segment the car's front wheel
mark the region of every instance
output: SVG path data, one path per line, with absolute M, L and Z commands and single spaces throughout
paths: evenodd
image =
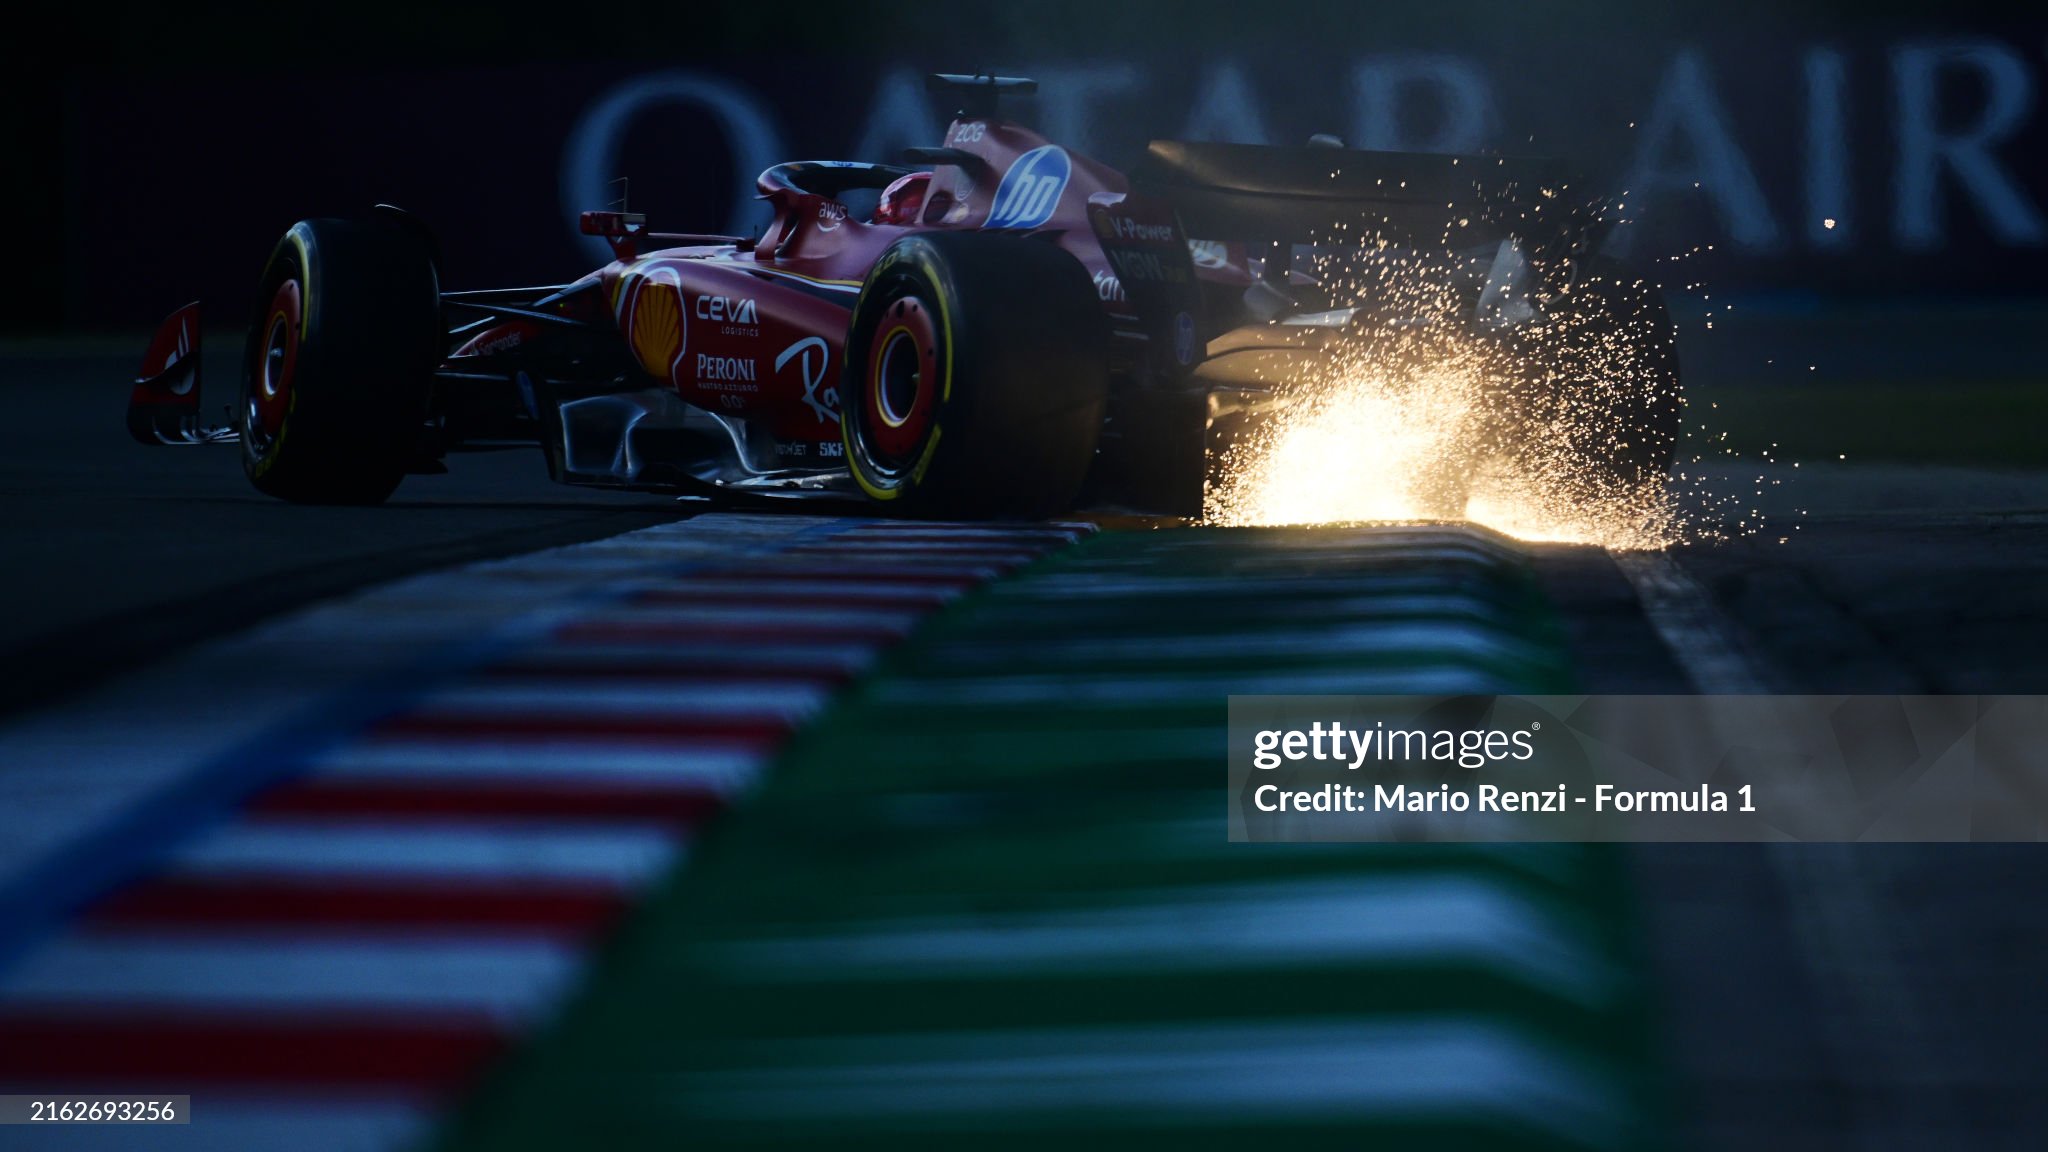
M 438 280 L 431 254 L 418 235 L 390 221 L 317 219 L 299 222 L 281 238 L 264 272 L 259 291 L 261 306 L 246 343 L 238 417 L 245 472 L 258 490 L 295 503 L 374 504 L 385 500 L 400 483 L 420 442 L 434 367 L 440 358 L 442 338 Z

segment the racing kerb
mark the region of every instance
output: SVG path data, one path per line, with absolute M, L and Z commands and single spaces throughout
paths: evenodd
M 33 795 L 57 816 L 0 860 L 10 935 L 0 966 L 0 1080 L 45 1088 L 148 1084 L 195 1095 L 193 1127 L 106 1137 L 197 1146 L 401 1147 L 435 1132 L 452 1148 L 844 1141 L 953 1147 L 962 1135 L 1027 1144 L 1109 1130 L 1196 1143 L 1267 1129 L 1352 1144 L 1364 1134 L 1545 1148 L 1639 1144 L 1655 1105 L 1625 891 L 1609 848 L 1229 845 L 1222 834 L 1222 702 L 1228 692 L 1562 692 L 1570 682 L 1553 620 L 1508 544 L 1468 529 L 1087 531 L 1086 525 L 979 526 L 710 515 L 601 542 L 415 578 L 282 621 L 0 736 L 10 800 Z M 260 681 L 282 694 L 253 726 L 241 707 L 208 710 L 175 686 Z M 52 737 L 93 721 L 110 727 L 87 748 Z

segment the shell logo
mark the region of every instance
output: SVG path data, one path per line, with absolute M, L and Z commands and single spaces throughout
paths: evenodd
M 629 287 L 626 293 L 626 314 L 624 321 L 630 344 L 643 369 L 659 379 L 671 380 L 674 366 L 681 357 L 686 341 L 685 325 L 678 282 L 672 269 L 657 269 Z

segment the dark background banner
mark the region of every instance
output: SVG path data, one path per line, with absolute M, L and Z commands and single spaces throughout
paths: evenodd
M 2041 95 L 2048 67 L 2038 30 L 1996 28 L 1749 42 L 1735 36 L 1535 42 L 1473 50 L 1348 41 L 1193 56 L 1004 58 L 1002 68 L 1039 76 L 1045 91 L 1017 111 L 1062 141 L 1113 162 L 1127 162 L 1154 136 L 1293 143 L 1321 130 L 1361 146 L 1567 155 L 1598 188 L 1627 192 L 1637 258 L 1691 254 L 1685 279 L 1732 290 L 1972 294 L 2039 291 L 2035 258 L 2048 244 L 2048 121 Z M 609 200 L 613 176 L 630 176 L 634 206 L 674 229 L 752 228 L 760 215 L 745 195 L 757 170 L 785 157 L 892 159 L 904 145 L 936 142 L 946 115 L 917 82 L 927 63 L 763 56 L 676 64 L 543 62 L 500 68 L 206 72 L 165 93 L 157 76 L 88 75 L 75 78 L 69 100 L 67 233 L 75 240 L 64 286 L 65 319 L 76 325 L 143 323 L 191 295 L 232 295 L 291 219 L 391 200 L 426 216 L 444 235 L 451 281 L 465 286 L 565 279 L 601 257 L 572 233 L 573 211 Z
M 12 126 L 45 143 L 60 175 L 11 192 L 43 203 L 25 250 L 62 262 L 8 319 L 83 329 L 142 325 L 196 295 L 236 308 L 271 242 L 295 218 L 394 201 L 426 217 L 442 235 L 453 286 L 559 281 L 602 261 L 602 250 L 573 235 L 573 212 L 609 201 L 613 176 L 630 176 L 633 206 L 670 229 L 753 228 L 761 216 L 747 196 L 758 169 L 787 158 L 893 159 L 904 145 L 935 142 L 946 117 L 918 83 L 927 70 L 990 68 L 1038 76 L 1044 91 L 1016 111 L 1073 148 L 1124 164 L 1154 136 L 1290 143 L 1331 131 L 1357 146 L 1566 155 L 1598 189 L 1627 193 L 1628 253 L 1641 261 L 1686 256 L 1669 280 L 1727 292 L 1870 297 L 2040 295 L 2039 255 L 2048 250 L 2048 22 L 1879 4 L 1838 11 L 1743 3 L 1637 11 L 1595 2 L 1538 13 L 1492 1 L 1445 10 L 1330 3 L 1296 4 L 1254 20 L 1230 5 L 1000 5 L 971 1 L 943 6 L 779 6 L 756 13 L 624 5 L 536 20 L 514 8 L 399 10 L 378 2 L 344 18 L 266 11 L 215 26 L 110 12 L 94 51 L 76 54 L 49 83 L 19 81 Z M 760 45 L 737 55 L 695 49 L 714 30 L 716 42 Z

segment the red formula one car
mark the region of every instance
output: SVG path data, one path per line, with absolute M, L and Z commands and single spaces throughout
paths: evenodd
M 582 231 L 608 240 L 617 260 L 572 282 L 539 288 L 444 291 L 432 233 L 405 212 L 383 205 L 361 220 L 304 220 L 287 231 L 264 271 L 243 359 L 234 429 L 198 424 L 197 304 L 173 314 L 156 338 L 131 396 L 129 430 L 147 444 L 238 440 L 250 480 L 263 492 L 301 503 L 378 503 L 408 474 L 443 472 L 450 451 L 537 441 L 557 481 L 656 490 L 855 496 L 913 513 L 1032 516 L 1068 507 L 1089 487 L 1101 500 L 1174 512 L 1199 512 L 1205 468 L 1235 429 L 1288 400 L 1273 371 L 1245 369 L 1254 361 L 1322 354 L 1329 340 L 1369 338 L 1405 321 L 1313 274 L 1303 258 L 1339 234 L 1353 250 L 1441 246 L 1447 206 L 1464 214 L 1463 256 L 1447 261 L 1475 334 L 1541 330 L 1574 284 L 1597 280 L 1597 218 L 1541 209 L 1555 190 L 1530 162 L 1348 151 L 1323 138 L 1305 149 L 1156 142 L 1130 178 L 996 116 L 998 101 L 1034 89 L 1028 79 L 939 75 L 932 83 L 960 107 L 940 146 L 909 150 L 909 167 L 833 161 L 782 163 L 758 177 L 774 219 L 757 238 L 663 233 L 625 211 L 584 212 Z M 1659 425 L 1617 468 L 1662 468 L 1676 429 L 1653 394 L 1676 389 L 1674 364 L 1638 395 Z M 1649 354 L 1668 345 L 1660 305 L 1637 341 Z M 1597 339 L 1633 318 L 1607 298 Z

